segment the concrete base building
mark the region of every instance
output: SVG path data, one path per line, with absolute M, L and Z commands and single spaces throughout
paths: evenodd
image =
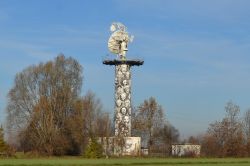
M 98 142 L 103 145 L 104 155 L 111 156 L 140 156 L 141 154 L 141 138 L 139 137 L 126 137 L 122 138 L 114 137 L 101 137 L 103 138 L 99 138 Z
M 186 156 L 190 156 L 195 157 L 196 155 L 196 157 L 200 156 L 201 145 L 200 147 L 200 145 L 190 144 L 176 144 L 172 145 L 172 155 L 175 156 L 180 156 L 178 157 Z

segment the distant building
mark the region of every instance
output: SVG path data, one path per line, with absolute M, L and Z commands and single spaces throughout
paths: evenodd
M 141 151 L 141 155 L 143 156 L 147 156 L 149 154 L 148 149 L 149 148 L 143 148 L 142 146 Z
M 180 156 L 178 157 L 185 156 L 190 156 L 194 157 L 196 156 L 200 156 L 201 145 L 200 147 L 200 145 L 190 144 L 173 144 L 172 147 L 172 155 L 175 156 Z

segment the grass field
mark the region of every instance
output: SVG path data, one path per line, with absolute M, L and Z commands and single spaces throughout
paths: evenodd
M 141 158 L 135 159 L 137 158 L 123 159 L 89 159 L 69 158 L 48 158 L 44 159 L 0 159 L 0 165 L 17 166 L 72 166 L 103 166 L 101 165 L 108 166 L 123 166 L 121 165 L 140 166 L 144 165 L 149 166 L 157 166 L 161 165 L 174 166 L 215 166 L 250 166 L 250 158 L 246 158 L 236 159 L 232 158 L 226 159 L 205 159 L 201 158 L 195 159 L 172 159 L 166 158 L 168 159 L 158 158 Z

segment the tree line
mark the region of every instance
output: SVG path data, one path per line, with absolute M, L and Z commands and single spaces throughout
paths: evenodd
M 14 150 L 43 155 L 84 155 L 88 157 L 100 157 L 102 154 L 102 148 L 96 141 L 98 137 L 112 137 L 114 134 L 114 119 L 110 117 L 109 113 L 104 111 L 101 101 L 92 91 L 82 96 L 83 74 L 83 68 L 78 61 L 70 57 L 68 59 L 63 55 L 59 55 L 53 60 L 28 67 L 16 74 L 13 87 L 9 90 L 8 97 L 8 102 L 6 110 L 7 115 L 6 126 L 5 130 L 0 129 L 0 153 L 6 152 L 13 154 Z M 201 145 L 201 155 L 208 157 L 237 157 L 250 156 L 250 108 L 241 118 L 239 106 L 230 101 L 225 105 L 225 117 L 222 119 L 210 124 L 205 134 L 197 136 L 191 136 L 186 142 Z M 132 136 L 138 136 L 142 138 L 141 146 L 148 149 L 150 156 L 162 154 L 165 156 L 171 156 L 171 144 L 180 142 L 178 129 L 171 125 L 167 119 L 164 110 L 154 97 L 150 97 L 137 107 L 133 108 L 132 115 Z M 8 145 L 4 140 L 3 132 L 7 141 Z
M 191 136 L 187 142 L 201 145 L 201 155 L 207 157 L 250 157 L 250 110 L 249 108 L 241 118 L 240 113 L 240 107 L 236 104 L 229 100 L 225 107 L 225 115 L 222 119 L 210 124 L 205 134 L 202 134 L 198 136 Z
M 99 136 L 109 134 L 110 130 L 110 120 L 108 114 L 102 111 L 102 106 L 100 102 L 92 92 L 87 93 L 85 96 L 81 96 L 81 92 L 83 80 L 82 67 L 74 58 L 66 58 L 62 54 L 54 59 L 56 60 L 28 67 L 16 75 L 14 86 L 8 93 L 7 118 L 8 143 L 15 145 L 19 151 L 30 152 L 48 155 L 75 155 L 82 154 L 86 148 L 90 135 L 94 135 Z
M 114 130 L 112 117 L 108 113 L 104 111 L 100 100 L 95 96 L 93 92 L 89 92 L 83 96 L 81 95 L 83 82 L 83 68 L 78 61 L 70 57 L 68 59 L 63 55 L 59 55 L 54 60 L 27 67 L 21 72 L 16 74 L 13 87 L 9 90 L 8 97 L 8 102 L 6 110 L 7 114 L 7 118 L 6 131 L 8 144 L 20 151 L 44 155 L 81 155 L 92 152 L 93 147 L 97 148 L 96 137 L 108 137 L 113 136 Z M 149 146 L 150 152 L 156 151 L 163 144 L 167 146 L 172 141 L 177 141 L 179 135 L 177 130 L 166 121 L 163 109 L 153 97 L 143 102 L 138 108 L 134 109 L 132 127 L 133 136 L 142 136 L 145 146 Z M 89 142 L 94 143 L 92 147 Z

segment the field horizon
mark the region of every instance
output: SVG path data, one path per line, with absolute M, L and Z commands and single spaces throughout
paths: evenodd
M 31 166 L 29 165 L 36 166 L 59 166 L 57 165 L 64 166 L 96 166 L 103 165 L 107 166 L 122 165 L 129 165 L 133 166 L 144 165 L 150 166 L 157 165 L 167 165 L 172 166 L 179 165 L 192 166 L 190 165 L 203 166 L 209 166 L 211 165 L 224 166 L 228 165 L 233 166 L 245 166 L 250 164 L 250 158 L 125 158 L 93 159 L 88 159 L 76 157 L 50 157 L 46 158 L 42 158 L 20 159 L 11 159 L 13 158 L 5 159 L 0 159 L 0 165 L 17 166 Z

